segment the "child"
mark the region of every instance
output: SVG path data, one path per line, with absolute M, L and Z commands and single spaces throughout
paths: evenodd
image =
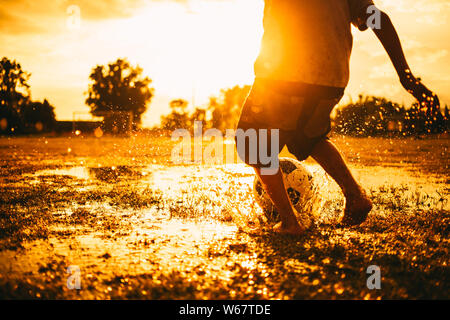
M 435 107 L 439 105 L 437 97 L 414 77 L 405 59 L 399 38 L 387 14 L 378 10 L 371 0 L 296 0 L 265 0 L 264 19 L 264 32 L 260 54 L 255 63 L 255 80 L 250 93 L 243 107 L 238 126 L 238 132 L 245 132 L 249 129 L 261 130 L 266 129 L 270 133 L 279 131 L 278 153 L 285 145 L 300 161 L 312 156 L 340 186 L 346 199 L 346 203 L 341 223 L 348 226 L 360 224 L 365 221 L 372 208 L 372 203 L 364 190 L 354 178 L 336 147 L 328 140 L 327 135 L 330 131 L 330 113 L 341 98 L 349 79 L 349 63 L 352 46 L 351 23 L 363 32 L 370 26 L 383 45 L 389 56 L 405 89 L 418 99 L 423 107 Z M 274 227 L 274 232 L 297 235 L 304 233 L 304 227 L 297 222 L 294 211 L 285 189 L 282 174 L 278 169 L 276 174 L 264 174 L 265 162 L 259 161 L 258 152 L 268 146 L 251 142 L 245 136 L 243 140 L 236 134 L 238 154 L 246 163 L 253 166 L 280 215 L 282 221 Z M 378 14 L 380 24 L 370 23 L 373 19 Z M 249 161 L 256 158 L 257 162 Z

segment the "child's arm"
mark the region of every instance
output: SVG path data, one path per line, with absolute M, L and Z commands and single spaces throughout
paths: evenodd
M 373 30 L 376 35 L 384 47 L 390 58 L 396 70 L 401 82 L 402 86 L 418 100 L 422 107 L 440 106 L 438 97 L 419 81 L 421 80 L 413 76 L 406 59 L 398 35 L 388 15 L 381 10 L 381 29 L 374 28 Z

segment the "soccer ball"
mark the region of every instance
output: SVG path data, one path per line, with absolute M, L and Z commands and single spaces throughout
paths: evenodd
M 279 163 L 284 179 L 285 186 L 291 202 L 298 214 L 297 218 L 298 218 L 303 227 L 309 228 L 313 221 L 313 204 L 315 196 L 315 188 L 313 180 L 313 176 L 310 171 L 306 168 L 297 160 L 290 158 L 281 158 Z M 273 204 L 269 196 L 264 189 L 262 184 L 257 175 L 255 176 L 253 188 L 253 191 L 256 201 L 262 209 L 268 221 L 272 223 L 280 222 L 280 217 Z

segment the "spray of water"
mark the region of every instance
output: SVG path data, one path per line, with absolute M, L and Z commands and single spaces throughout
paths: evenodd
M 306 166 L 313 175 L 312 186 L 312 190 L 309 197 L 301 204 L 302 210 L 297 211 L 297 218 L 300 224 L 310 227 L 316 226 L 322 223 L 328 224 L 336 223 L 339 217 L 343 203 L 343 198 L 336 183 L 318 166 Z M 233 192 L 231 197 L 224 199 L 223 213 L 231 217 L 232 222 L 237 225 L 240 230 L 252 234 L 259 234 L 271 229 L 274 223 L 267 219 L 262 208 L 257 203 L 254 197 L 253 186 L 252 182 L 247 182 L 242 188 L 242 182 L 239 191 Z

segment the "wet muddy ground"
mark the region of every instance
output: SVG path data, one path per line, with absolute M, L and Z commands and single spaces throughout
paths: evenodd
M 320 191 L 321 200 L 315 224 L 304 236 L 298 238 L 274 235 L 252 196 L 253 171 L 239 162 L 217 165 L 172 165 L 170 156 L 174 143 L 166 137 L 94 138 L 0 138 L 0 298 L 113 299 L 416 299 L 450 298 L 449 247 L 449 139 L 404 139 L 346 138 L 337 136 L 332 139 L 342 149 L 354 173 L 367 189 L 376 204 L 366 223 L 358 227 L 342 228 L 337 223 L 344 205 L 344 199 L 336 184 L 310 159 L 304 164 L 313 172 Z M 381 290 L 367 289 L 367 267 L 377 264 L 381 271 Z M 80 289 L 69 289 L 75 280 L 79 280 Z

